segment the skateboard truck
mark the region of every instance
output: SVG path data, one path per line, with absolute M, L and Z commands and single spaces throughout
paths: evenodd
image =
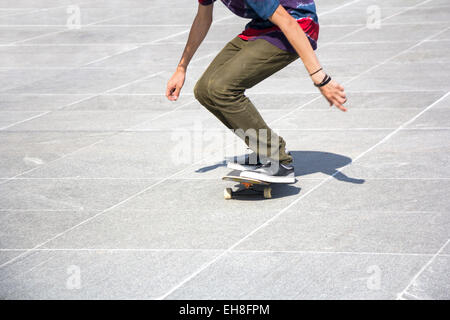
M 237 182 L 240 184 L 234 188 L 224 188 L 224 198 L 228 200 L 233 198 L 233 195 L 237 195 L 245 192 L 250 190 L 258 194 L 262 194 L 266 200 L 272 198 L 270 183 L 265 181 L 237 176 L 226 176 L 221 179 L 228 181 L 232 181 Z

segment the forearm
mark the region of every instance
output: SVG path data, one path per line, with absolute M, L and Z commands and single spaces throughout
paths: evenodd
M 320 68 L 320 64 L 316 55 L 307 37 L 304 32 L 296 21 L 293 18 L 290 23 L 288 23 L 280 28 L 283 32 L 290 43 L 302 60 L 308 72 L 312 73 Z
M 190 30 L 189 36 L 184 50 L 180 61 L 178 65 L 178 69 L 186 70 L 193 56 L 202 42 L 206 36 L 208 32 L 212 22 L 212 14 L 199 12 L 196 16 Z
M 281 6 L 280 6 L 271 17 L 271 21 L 279 27 L 297 53 L 302 61 L 309 74 L 311 74 L 322 68 L 317 57 L 306 35 L 295 19 Z M 313 81 L 317 83 L 323 79 L 324 74 L 323 72 L 319 72 L 312 76 Z
M 346 96 L 343 87 L 333 80 L 323 71 L 311 45 L 306 35 L 297 22 L 280 4 L 270 18 L 269 16 L 270 21 L 279 27 L 302 60 L 313 81 L 330 104 L 330 106 L 334 105 L 343 111 L 348 111 L 343 105 L 346 101 Z

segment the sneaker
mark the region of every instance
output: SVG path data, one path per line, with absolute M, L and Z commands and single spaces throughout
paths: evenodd
M 225 159 L 227 160 L 227 168 L 234 170 L 244 171 L 251 170 L 255 170 L 261 167 L 265 164 L 269 163 L 266 159 L 263 164 L 259 156 L 255 156 L 254 152 L 251 154 L 247 154 L 240 156 L 236 156 Z M 256 164 L 255 161 L 255 157 L 256 159 Z
M 241 177 L 250 178 L 276 183 L 296 183 L 294 168 L 292 165 L 278 164 L 279 165 L 268 163 L 250 171 L 245 171 L 240 174 Z

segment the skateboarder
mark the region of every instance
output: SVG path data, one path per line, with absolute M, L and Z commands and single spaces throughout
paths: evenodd
M 251 19 L 244 31 L 229 42 L 214 59 L 197 83 L 194 89 L 194 94 L 197 100 L 212 113 L 227 127 L 238 132 L 245 132 L 244 137 L 238 134 L 257 155 L 257 163 L 249 163 L 249 158 L 245 159 L 249 171 L 240 175 L 260 179 L 273 177 L 295 180 L 292 155 L 286 151 L 284 139 L 270 129 L 250 100 L 244 94 L 245 90 L 252 87 L 288 65 L 300 57 L 313 83 L 320 91 L 330 105 L 345 111 L 346 96 L 343 87 L 333 80 L 323 69 L 314 52 L 317 46 L 319 27 L 314 0 L 221 0 L 237 16 Z M 205 37 L 212 23 L 214 0 L 199 0 L 198 11 L 191 28 L 187 43 L 177 68 L 167 85 L 166 95 L 169 100 L 177 100 L 184 83 L 188 64 Z

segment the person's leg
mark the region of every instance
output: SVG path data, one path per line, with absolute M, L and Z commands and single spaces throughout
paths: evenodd
M 233 129 L 231 125 L 228 122 L 226 118 L 222 115 L 221 111 L 214 107 L 214 103 L 211 98 L 208 92 L 208 83 L 211 78 L 212 74 L 216 71 L 221 67 L 238 52 L 242 49 L 242 44 L 243 46 L 242 40 L 238 37 L 236 37 L 226 44 L 226 45 L 217 55 L 213 60 L 200 78 L 197 82 L 194 88 L 194 94 L 196 98 L 199 102 L 219 119 L 224 125 L 230 129 Z
M 241 49 L 232 54 L 226 61 L 203 75 L 196 87 L 195 93 L 197 98 L 202 98 L 200 102 L 207 107 L 223 117 L 222 121 L 227 127 L 237 130 L 241 130 L 247 134 L 246 144 L 261 156 L 270 158 L 285 164 L 292 162 L 292 157 L 285 152 L 285 140 L 270 129 L 252 103 L 244 94 L 245 90 L 252 87 L 297 59 L 298 55 L 284 51 L 264 40 L 260 39 L 248 42 L 238 38 L 232 41 Z M 271 150 L 272 146 L 271 141 L 275 141 L 279 144 L 276 150 Z M 258 135 L 263 131 L 268 138 L 258 139 Z M 261 150 L 267 150 L 269 154 L 265 154 L 261 154 Z M 256 131 L 256 136 L 252 136 L 252 131 Z M 255 144 L 248 141 L 257 141 L 255 150 Z

